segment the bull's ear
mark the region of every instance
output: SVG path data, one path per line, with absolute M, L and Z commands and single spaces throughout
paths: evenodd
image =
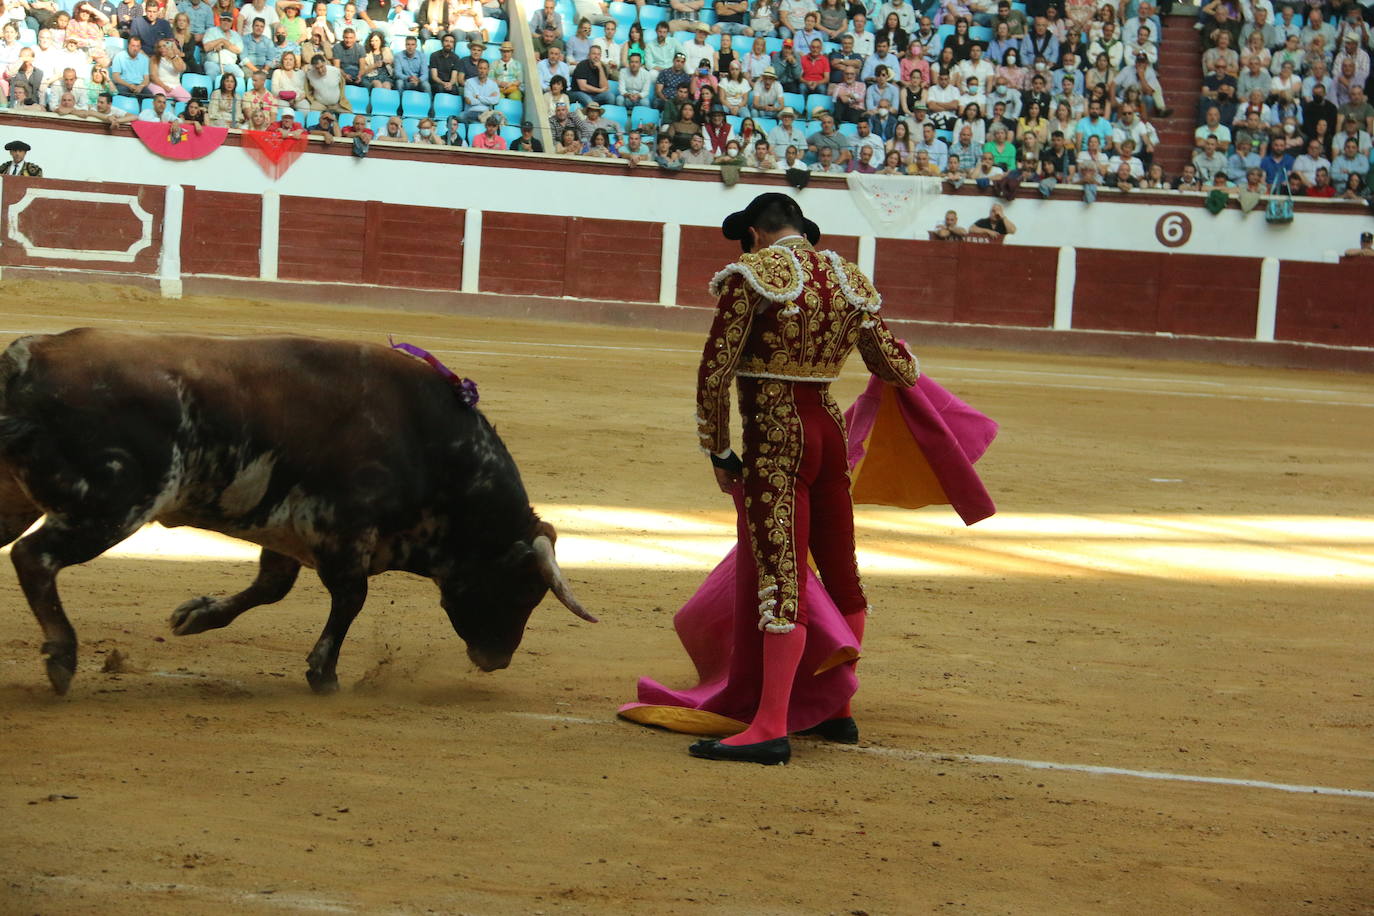
M 538 520 L 535 528 L 533 537 L 543 536 L 547 537 L 552 544 L 556 544 L 557 537 L 557 533 L 553 526 L 548 522 L 543 520 Z

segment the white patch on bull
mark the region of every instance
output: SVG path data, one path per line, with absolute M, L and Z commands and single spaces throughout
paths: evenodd
M 249 511 L 259 504 L 266 493 L 275 463 L 275 456 L 270 452 L 265 452 L 254 459 L 241 469 L 230 484 L 224 488 L 218 500 L 221 510 L 229 516 L 240 515 Z
M 13 366 L 13 374 L 22 374 L 27 370 L 30 360 L 30 338 L 26 337 L 15 341 L 3 352 Z
M 72 486 L 72 490 L 79 499 L 84 499 L 91 489 L 88 481 L 83 478 L 75 481 Z

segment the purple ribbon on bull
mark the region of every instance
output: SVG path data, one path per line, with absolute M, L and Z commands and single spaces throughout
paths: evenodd
M 479 395 L 476 383 L 468 378 L 460 377 L 429 352 L 412 344 L 395 342 L 393 337 L 389 337 L 389 343 L 392 348 L 424 361 L 453 386 L 460 400 L 465 406 L 474 407 L 478 403 Z

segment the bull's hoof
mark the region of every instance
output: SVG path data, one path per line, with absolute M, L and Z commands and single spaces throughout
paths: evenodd
M 185 602 L 174 610 L 170 618 L 170 624 L 173 634 L 179 636 L 192 635 L 216 628 L 219 624 L 211 612 L 215 601 L 206 595 Z
M 42 654 L 47 674 L 55 692 L 61 696 L 67 693 L 76 670 L 76 645 L 65 645 L 54 643 L 43 643 Z
M 306 677 L 313 692 L 317 695 L 328 695 L 338 692 L 339 686 L 337 676 L 332 673 L 328 674 L 311 669 L 307 670 Z

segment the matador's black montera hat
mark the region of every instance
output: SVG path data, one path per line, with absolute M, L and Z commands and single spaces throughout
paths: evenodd
M 748 250 L 749 230 L 762 210 L 771 204 L 781 204 L 795 220 L 795 225 L 800 229 L 811 244 L 817 244 L 821 235 L 819 228 L 815 223 L 805 217 L 796 201 L 788 195 L 775 192 L 770 192 L 757 195 L 746 208 L 735 212 L 726 217 L 722 224 L 722 233 L 726 239 L 739 241 L 744 250 Z

